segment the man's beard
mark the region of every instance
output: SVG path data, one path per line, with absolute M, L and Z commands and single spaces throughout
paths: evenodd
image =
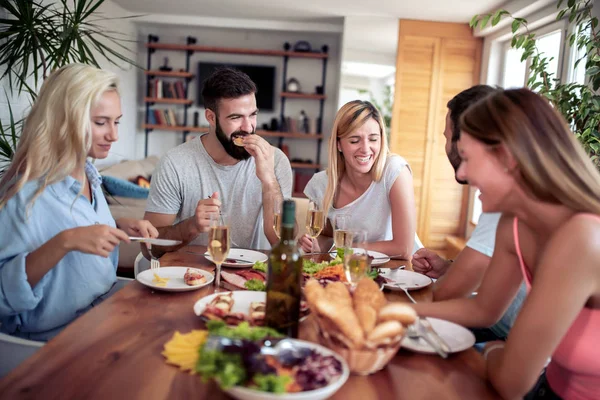
M 463 185 L 468 184 L 468 182 L 463 180 L 458 179 L 457 174 L 456 176 L 457 171 L 461 164 L 462 160 L 458 152 L 457 146 L 457 142 L 453 142 L 452 144 L 451 153 L 447 154 L 449 161 L 451 164 L 455 172 L 455 178 L 458 183 Z
M 236 131 L 231 134 L 229 139 L 222 129 L 217 118 L 216 121 L 216 126 L 215 130 L 217 138 L 227 153 L 232 157 L 238 160 L 245 160 L 251 157 L 250 153 L 243 147 L 238 146 L 233 143 L 232 137 L 236 134 L 254 134 L 255 131 L 250 132 L 246 132 L 241 130 Z

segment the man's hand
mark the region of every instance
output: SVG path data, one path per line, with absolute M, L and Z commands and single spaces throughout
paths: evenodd
M 422 248 L 415 252 L 411 260 L 413 269 L 416 272 L 424 274 L 432 278 L 436 278 L 436 279 L 445 274 L 450 266 L 451 262 L 442 258 L 432 251 L 426 248 Z
M 256 134 L 244 136 L 244 146 L 250 155 L 255 158 L 256 166 L 256 175 L 262 184 L 274 182 L 276 178 L 274 170 L 274 149 L 265 139 Z
M 218 192 L 214 192 L 208 199 L 203 199 L 198 202 L 193 219 L 193 224 L 196 234 L 208 231 L 210 226 L 210 215 L 219 213 L 220 209 L 221 203 Z

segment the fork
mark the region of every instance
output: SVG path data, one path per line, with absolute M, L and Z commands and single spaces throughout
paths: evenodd
M 148 252 L 150 254 L 151 258 L 150 266 L 151 270 L 156 270 L 160 268 L 160 263 L 158 258 L 153 255 L 151 249 L 151 245 L 149 244 L 147 244 Z

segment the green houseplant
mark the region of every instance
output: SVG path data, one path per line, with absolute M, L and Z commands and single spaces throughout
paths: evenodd
M 34 101 L 39 83 L 53 70 L 74 62 L 89 64 L 99 67 L 97 57 L 103 57 L 114 65 L 119 59 L 135 66 L 135 62 L 122 54 L 128 49 L 122 43 L 127 40 L 121 33 L 108 30 L 97 23 L 106 20 L 97 11 L 105 0 L 57 0 L 48 4 L 27 0 L 0 0 L 0 9 L 4 10 L 5 18 L 0 18 L 0 79 L 8 81 L 10 94 L 14 95 L 24 93 Z M 0 177 L 12 159 L 17 144 L 22 121 L 16 119 L 9 102 L 8 111 L 8 121 L 0 121 Z M 9 99 L 9 93 L 5 93 L 5 98 Z M 119 18 L 133 18 L 133 16 Z
M 527 19 L 512 16 L 508 11 L 501 9 L 491 14 L 475 15 L 470 22 L 471 28 L 483 28 L 489 24 L 494 27 L 504 18 L 512 18 L 512 32 L 511 47 L 523 51 L 521 61 L 530 60 L 528 87 L 546 97 L 556 109 L 560 111 L 596 165 L 600 168 L 600 96 L 597 92 L 600 88 L 600 33 L 598 29 L 598 19 L 591 14 L 593 0 L 558 0 L 557 5 L 558 13 L 556 19 L 561 20 L 567 15 L 571 29 L 567 39 L 571 47 L 575 46 L 583 54 L 575 63 L 575 67 L 584 62 L 588 84 L 566 83 L 549 73 L 547 69 L 550 59 L 536 47 L 536 36 L 529 31 Z

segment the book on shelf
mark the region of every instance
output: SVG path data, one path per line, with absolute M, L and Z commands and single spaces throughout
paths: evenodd
M 181 81 L 171 82 L 173 81 L 166 81 L 162 79 L 150 79 L 148 86 L 148 97 L 155 98 L 165 98 L 182 99 L 186 98 L 184 83 Z
M 172 109 L 153 109 L 148 115 L 148 123 L 152 125 L 179 126 L 174 110 Z

